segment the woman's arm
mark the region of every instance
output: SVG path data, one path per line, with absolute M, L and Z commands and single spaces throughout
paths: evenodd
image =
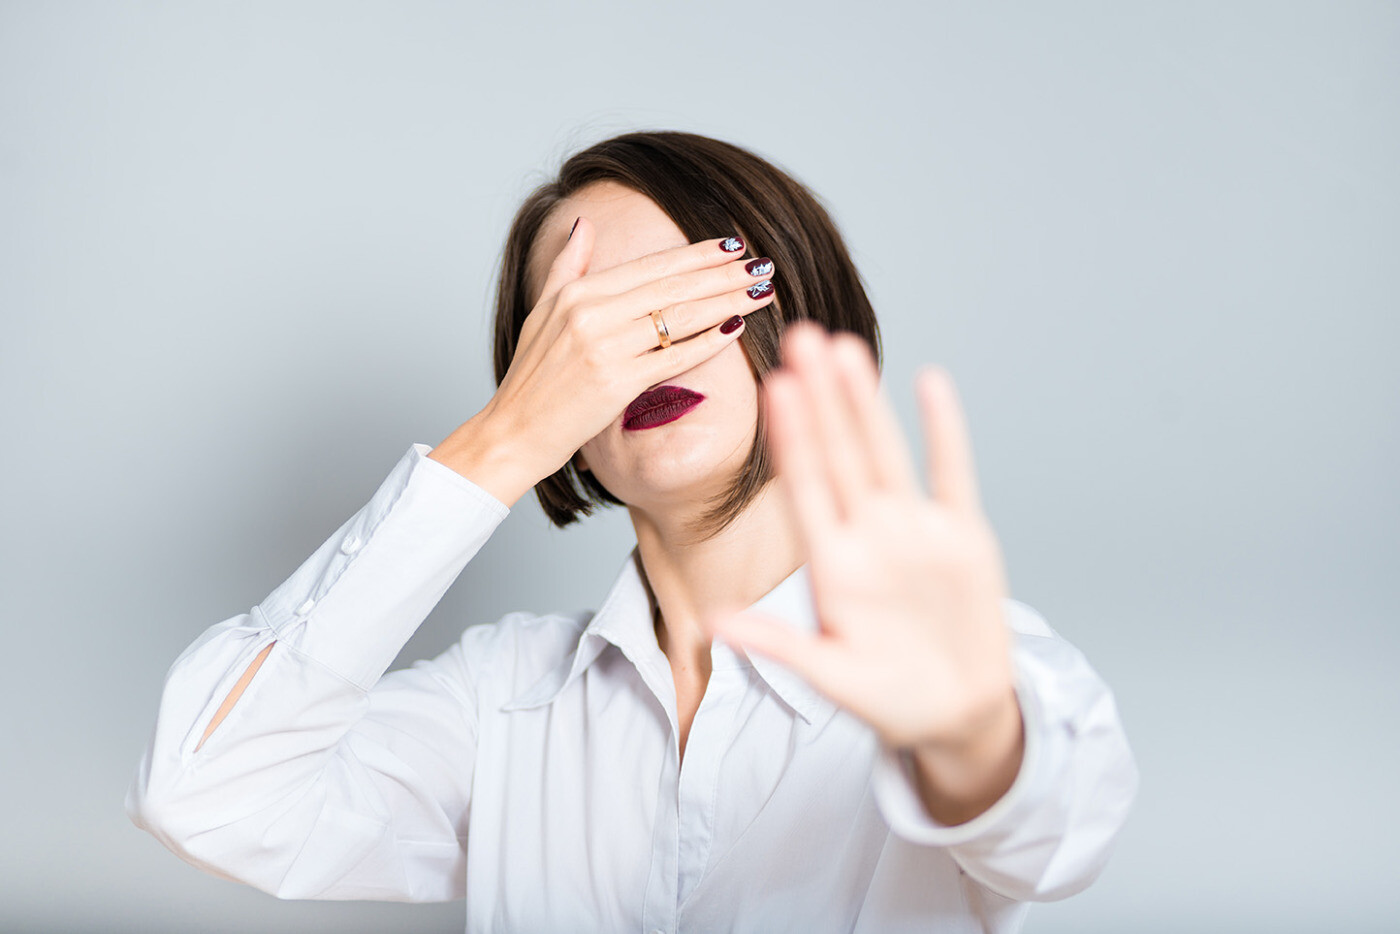
M 1077 648 L 1054 632 L 1034 608 L 1007 598 L 1006 617 L 1015 634 L 1016 695 L 1024 720 L 1025 750 L 1009 790 L 970 820 L 949 824 L 936 819 L 920 796 L 923 785 L 916 756 L 882 747 L 873 778 L 876 800 L 893 831 L 910 842 L 946 847 L 966 873 L 1000 896 L 1022 901 L 1047 901 L 1068 897 L 1088 887 L 1104 868 L 1137 793 L 1140 777 L 1110 690 Z
M 240 678 L 213 717 L 195 749 L 196 754 L 215 729 L 225 718 L 241 696 L 243 692 L 275 644 L 273 641 L 267 645 L 258 655 Z
M 438 658 L 384 675 L 401 647 L 508 513 L 508 508 L 461 474 L 427 457 L 427 445 L 414 445 L 364 508 L 324 543 L 292 576 L 250 612 L 213 625 L 178 658 L 167 674 L 154 733 L 127 796 L 127 810 L 132 819 L 193 865 L 285 898 L 437 900 L 462 896 L 465 823 L 475 742 L 475 689 L 468 664 L 468 637 Z

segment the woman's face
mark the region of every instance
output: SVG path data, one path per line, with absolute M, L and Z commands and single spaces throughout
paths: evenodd
M 575 467 L 592 471 L 595 479 L 626 504 L 646 510 L 673 510 L 680 504 L 702 505 L 705 499 L 728 488 L 750 453 L 758 418 L 758 384 L 740 340 L 734 340 L 715 355 L 697 365 L 652 385 L 676 385 L 703 395 L 703 401 L 672 422 L 640 430 L 622 430 L 622 412 L 574 456 Z M 609 180 L 590 184 L 559 204 L 543 224 L 531 262 L 529 281 L 538 284 L 564 245 L 576 216 L 585 215 L 597 230 L 589 272 L 598 272 L 653 252 L 689 244 L 689 240 L 659 206 L 642 194 Z M 656 331 L 650 319 L 644 317 L 623 325 Z

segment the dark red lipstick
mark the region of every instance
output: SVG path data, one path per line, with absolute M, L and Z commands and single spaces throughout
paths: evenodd
M 703 395 L 675 385 L 663 385 L 642 393 L 625 410 L 623 420 L 623 430 L 639 430 L 658 426 L 678 419 L 704 399 Z

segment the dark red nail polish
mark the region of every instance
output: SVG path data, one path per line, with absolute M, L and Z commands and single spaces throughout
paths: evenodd
M 745 264 L 745 269 L 751 276 L 770 276 L 774 268 L 772 260 L 766 257 L 751 260 Z
M 730 334 L 740 327 L 743 322 L 743 317 L 736 314 L 724 322 L 720 328 L 722 334 Z
M 773 286 L 771 280 L 764 280 L 747 289 L 746 292 L 752 299 L 759 300 L 770 294 L 773 290 Z
M 745 249 L 745 244 L 742 238 L 736 236 L 732 236 L 719 243 L 720 248 L 726 252 L 732 253 L 741 251 Z

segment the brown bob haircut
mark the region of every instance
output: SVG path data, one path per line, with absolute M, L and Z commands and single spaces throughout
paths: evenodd
M 497 386 L 505 378 L 528 312 L 527 270 L 538 231 L 558 203 L 591 183 L 608 180 L 634 190 L 656 202 L 691 242 L 740 234 L 748 248 L 744 256 L 767 256 L 775 262 L 775 301 L 746 316 L 741 341 L 756 379 L 780 365 L 780 336 L 789 322 L 810 318 L 831 331 L 850 331 L 867 341 L 879 367 L 882 359 L 877 320 L 859 275 L 835 224 L 817 197 L 778 166 L 741 147 L 709 137 L 680 131 L 636 131 L 605 139 L 565 159 L 556 176 L 527 195 L 512 221 L 504 245 L 497 288 L 494 329 L 494 370 Z M 690 531 L 705 539 L 729 526 L 772 477 L 772 463 L 766 442 L 766 423 L 762 405 L 749 457 L 728 489 L 719 495 Z M 534 487 L 547 518 L 560 529 L 592 513 L 593 506 L 624 505 L 587 471 L 579 471 L 572 460 Z

